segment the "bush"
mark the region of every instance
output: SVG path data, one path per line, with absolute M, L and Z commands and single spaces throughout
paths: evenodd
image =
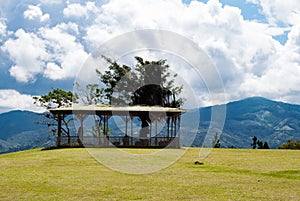
M 286 142 L 288 143 L 285 143 L 278 147 L 278 149 L 300 149 L 300 140 L 293 140 L 291 139 Z

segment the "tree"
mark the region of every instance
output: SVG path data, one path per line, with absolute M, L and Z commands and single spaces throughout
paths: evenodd
M 134 106 L 135 104 L 154 105 L 158 105 L 166 107 L 179 107 L 183 104 L 184 100 L 181 98 L 176 99 L 176 97 L 182 92 L 183 86 L 175 86 L 174 82 L 178 74 L 172 75 L 169 71 L 169 66 L 166 60 L 150 61 L 146 61 L 140 57 L 135 57 L 137 63 L 135 67 L 136 71 L 136 77 L 138 78 L 139 86 L 143 86 L 135 91 L 132 99 Z
M 41 97 L 33 97 L 34 101 L 35 101 L 34 104 L 36 104 L 39 106 L 45 107 L 46 109 L 50 109 L 64 107 L 68 107 L 70 106 L 77 101 L 77 97 L 70 91 L 66 91 L 56 88 L 57 89 L 52 89 L 48 94 L 40 96 Z
M 213 142 L 212 145 L 214 148 L 220 148 L 221 145 L 220 142 L 218 135 L 218 134 L 217 132 L 214 136 Z
M 57 89 L 52 89 L 48 94 L 40 96 L 40 97 L 37 96 L 33 97 L 34 101 L 34 104 L 49 109 L 64 107 L 68 107 L 72 106 L 72 104 L 77 102 L 77 97 L 70 91 L 66 91 L 56 88 Z M 60 126 L 61 130 L 57 132 L 55 128 L 52 129 L 53 133 L 55 133 L 58 135 L 57 146 L 60 146 L 60 138 L 61 138 L 60 134 L 62 134 L 68 136 L 68 144 L 70 144 L 70 131 L 69 124 L 73 119 L 70 117 L 65 116 L 67 115 L 60 116 L 54 115 L 48 112 L 44 114 L 49 120 L 49 122 L 47 122 L 48 126 L 56 126 L 56 125 L 61 123 L 62 120 L 63 124 L 62 126 Z
M 257 141 L 258 149 L 263 149 L 263 142 L 259 140 Z
M 265 142 L 258 140 L 258 139 L 255 135 L 252 139 L 253 143 L 250 145 L 254 148 L 252 149 L 256 149 L 256 145 L 258 149 L 270 149 L 270 148 L 267 142 Z
M 126 105 L 147 105 L 151 106 L 156 105 L 167 107 L 180 107 L 184 101 L 182 98 L 175 99 L 182 92 L 183 86 L 175 86 L 174 82 L 177 74 L 173 75 L 168 71 L 169 67 L 165 60 L 151 61 L 147 61 L 140 57 L 134 57 L 137 63 L 134 68 L 132 68 L 126 65 L 121 65 L 107 57 L 102 56 L 109 65 L 108 70 L 103 73 L 98 70 L 96 70 L 101 82 L 106 86 L 103 90 L 105 100 L 103 101 L 109 104 Z
M 152 106 L 156 105 L 166 107 L 172 107 L 176 108 L 182 106 L 184 99 L 176 97 L 182 92 L 183 86 L 175 86 L 175 79 L 177 74 L 173 75 L 168 71 L 169 67 L 165 60 L 151 61 L 147 61 L 140 57 L 135 57 L 136 63 L 134 69 L 126 65 L 121 65 L 107 57 L 102 56 L 109 65 L 108 70 L 103 73 L 98 70 L 96 71 L 99 76 L 100 80 L 106 87 L 103 89 L 104 97 L 107 103 L 117 105 L 143 105 Z M 141 128 L 140 135 L 141 139 L 146 137 L 149 132 L 149 125 L 151 122 L 149 115 L 146 113 L 140 114 L 139 118 L 141 121 Z M 168 129 L 171 122 L 173 126 L 175 120 L 173 117 L 167 119 Z
M 78 82 L 74 84 L 77 90 L 76 96 L 81 98 L 80 99 L 81 103 L 85 105 L 90 105 L 94 104 L 95 105 L 105 103 L 103 102 L 104 96 L 104 90 L 103 88 L 99 88 L 99 85 L 97 84 L 89 84 L 84 87 L 86 88 L 82 88 Z M 102 116 L 98 116 L 99 118 L 98 120 L 95 115 L 93 115 L 94 123 L 95 123 L 95 127 L 92 127 L 93 135 L 99 137 L 101 133 L 102 130 L 103 132 L 103 126 L 102 121 L 103 123 L 103 118 Z M 78 117 L 79 120 L 82 121 L 86 117 L 83 115 Z M 81 143 L 80 139 L 79 138 L 79 143 Z M 81 129 L 80 132 L 77 132 L 81 134 Z
M 287 142 L 278 147 L 278 149 L 300 149 L 300 140 L 297 140 L 289 139 Z
M 255 135 L 252 139 L 253 143 L 250 145 L 254 148 L 252 149 L 256 149 L 257 141 L 257 137 Z
M 115 89 L 117 85 L 122 86 L 121 83 L 119 83 L 122 78 L 131 71 L 131 68 L 125 65 L 120 65 L 115 61 L 111 60 L 111 59 L 104 56 L 101 57 L 109 64 L 108 69 L 108 70 L 103 73 L 97 69 L 96 72 L 97 73 L 99 77 L 101 82 L 106 86 L 102 91 L 103 92 L 104 102 L 109 103 L 107 104 L 112 104 L 112 97 Z M 120 101 L 121 100 L 127 101 L 126 100 L 127 95 L 126 95 L 125 91 L 120 95 L 125 97 L 120 97 Z M 124 86 L 130 86 L 128 82 L 127 84 L 123 85 Z M 123 105 L 127 102 L 122 102 Z
M 82 88 L 78 82 L 76 82 L 75 85 L 77 92 L 75 95 L 75 97 L 79 98 L 80 96 L 80 101 L 85 105 L 99 104 L 103 103 L 104 96 L 103 94 L 103 90 L 105 90 L 101 88 L 100 89 L 98 84 L 89 84 L 84 87 L 86 88 Z
M 270 148 L 267 142 L 264 142 L 263 149 L 270 149 Z

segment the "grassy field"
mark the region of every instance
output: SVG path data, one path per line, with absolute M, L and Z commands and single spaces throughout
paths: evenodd
M 264 150 L 214 149 L 204 161 L 204 165 L 195 165 L 194 162 L 199 154 L 199 149 L 190 149 L 175 163 L 169 167 L 155 173 L 138 175 L 128 174 L 113 171 L 97 162 L 85 149 L 65 149 L 44 151 L 35 150 L 0 155 L 0 200 L 300 200 L 300 151 L 282 150 Z M 131 149 L 130 151 L 138 154 L 144 151 Z

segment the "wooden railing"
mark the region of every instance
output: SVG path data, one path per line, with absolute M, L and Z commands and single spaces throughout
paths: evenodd
M 177 137 L 165 137 L 157 136 L 149 138 L 142 139 L 128 136 L 110 136 L 106 137 L 102 136 L 100 137 L 88 136 L 84 136 L 81 140 L 82 144 L 86 147 L 145 147 L 160 148 L 167 147 L 178 148 L 179 146 L 179 138 Z M 67 136 L 63 136 L 61 139 L 62 144 L 68 144 L 68 142 L 73 143 L 78 143 L 78 137 L 76 136 L 72 136 L 68 138 Z

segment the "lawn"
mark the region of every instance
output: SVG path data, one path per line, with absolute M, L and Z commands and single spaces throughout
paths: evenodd
M 198 159 L 200 149 L 193 148 L 188 150 L 180 159 L 170 166 L 154 173 L 146 174 L 130 174 L 114 171 L 102 165 L 90 155 L 87 149 L 66 149 L 42 151 L 40 149 L 0 155 L 0 200 L 300 200 L 300 150 L 258 150 L 236 149 L 213 149 L 206 159 L 202 161 L 204 165 L 195 165 L 194 161 Z M 124 149 L 124 151 L 139 154 L 144 154 L 155 150 Z

